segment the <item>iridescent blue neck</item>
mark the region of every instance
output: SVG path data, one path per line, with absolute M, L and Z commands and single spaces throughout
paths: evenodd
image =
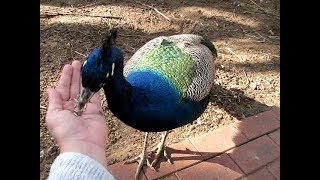
M 112 75 L 107 81 L 104 88 L 105 89 L 108 91 L 112 92 L 112 94 L 120 94 L 127 93 L 123 91 L 127 91 L 132 88 L 131 87 L 130 83 L 126 80 L 123 74 L 124 63 L 124 59 L 120 49 L 116 48 L 113 48 L 112 50 L 111 57 L 109 58 L 114 58 L 117 60 L 113 63 L 115 63 L 114 71 Z

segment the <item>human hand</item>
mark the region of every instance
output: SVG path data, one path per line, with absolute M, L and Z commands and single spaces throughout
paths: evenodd
M 107 164 L 105 150 L 106 145 L 107 129 L 104 116 L 102 112 L 101 102 L 99 93 L 95 94 L 87 105 L 86 109 L 81 116 L 76 116 L 74 113 L 74 99 L 79 94 L 81 87 L 80 74 L 81 66 L 81 62 L 75 61 L 70 65 L 65 65 L 62 72 L 58 85 L 55 89 L 49 88 L 47 91 L 49 98 L 49 104 L 46 119 L 47 127 L 50 133 L 56 141 L 60 148 L 60 153 L 69 152 L 76 152 L 84 154 L 96 160 L 106 167 Z

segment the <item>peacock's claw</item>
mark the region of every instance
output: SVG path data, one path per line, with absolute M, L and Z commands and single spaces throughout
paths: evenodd
M 150 164 L 149 159 L 148 161 L 149 156 L 147 152 L 147 144 L 148 132 L 145 133 L 144 145 L 142 153 L 138 156 L 124 162 L 124 164 L 127 164 L 136 162 L 140 163 L 138 165 L 138 167 L 135 174 L 135 180 L 137 180 L 138 179 L 143 166 L 144 165 L 146 165 L 152 168 L 153 169 L 151 165 Z
M 144 161 L 142 160 L 146 158 L 142 156 L 144 155 L 142 154 L 140 154 L 140 155 L 128 160 L 123 163 L 126 164 L 130 164 L 136 162 L 140 163 L 142 161 Z
M 168 154 L 166 149 L 165 146 L 157 145 L 159 146 L 157 146 L 151 150 L 154 152 L 155 152 L 155 157 L 151 164 L 149 165 L 153 168 L 150 168 L 154 170 L 156 169 L 154 168 L 156 164 L 159 160 L 160 157 L 162 156 L 166 158 L 167 162 L 170 162 L 168 163 L 173 164 L 173 162 L 172 162 L 170 154 Z
M 162 136 L 161 142 L 154 148 L 148 153 L 147 150 L 147 144 L 148 132 L 146 132 L 145 136 L 143 149 L 142 153 L 138 156 L 124 162 L 124 164 L 127 164 L 137 162 L 139 163 L 135 176 L 135 179 L 137 180 L 142 169 L 143 165 L 146 165 L 154 171 L 156 171 L 155 166 L 155 165 L 158 161 L 161 155 L 162 155 L 166 158 L 168 162 L 172 164 L 171 158 L 169 154 L 167 152 L 164 145 L 166 137 L 167 137 L 168 133 L 168 131 L 165 131 Z M 151 164 L 150 163 L 148 158 L 149 158 L 150 153 L 155 152 L 155 157 Z
M 135 178 L 136 179 L 138 179 L 140 172 L 142 169 L 143 165 L 147 165 L 149 167 L 153 170 L 155 170 L 151 165 L 148 159 L 148 155 L 144 153 L 140 154 L 140 155 L 128 160 L 123 163 L 125 164 L 129 164 L 133 163 L 138 162 L 138 167 L 136 171 Z

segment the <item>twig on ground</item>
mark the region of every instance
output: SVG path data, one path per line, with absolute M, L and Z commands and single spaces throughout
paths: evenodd
M 171 22 L 171 19 L 166 16 L 157 9 L 152 6 L 145 4 L 144 4 L 137 0 L 134 0 L 135 2 L 139 4 L 150 8 L 154 10 L 163 17 L 167 20 Z
M 119 34 L 119 36 L 126 37 L 142 37 L 146 35 L 131 34 Z
M 252 0 L 249 1 L 251 2 L 255 5 L 261 10 L 268 14 L 270 14 L 274 16 L 278 19 L 280 19 L 280 18 L 277 14 L 270 12 L 267 10 L 263 8 L 255 2 Z
M 88 57 L 87 56 L 79 52 L 75 51 L 74 50 L 75 53 L 84 57 Z
M 136 49 L 128 45 L 125 44 L 123 45 L 129 49 L 131 50 L 127 50 L 134 53 L 135 51 L 136 53 Z
M 236 57 L 237 57 L 237 58 L 240 62 L 244 62 L 245 60 L 233 51 L 231 48 L 227 47 L 226 48 L 227 50 Z
M 256 31 L 254 31 L 255 33 L 263 39 L 264 40 L 259 42 L 265 42 L 266 40 L 270 42 L 273 42 L 267 38 L 263 36 L 259 33 Z
M 45 110 L 47 110 L 47 107 L 40 105 L 40 109 Z
M 112 16 L 95 15 L 80 14 L 74 13 L 56 13 L 48 14 L 50 13 L 46 14 L 46 13 L 44 14 L 40 14 L 40 18 L 51 18 L 57 16 L 79 16 L 92 17 L 103 18 L 118 19 L 122 19 L 122 17 Z
M 242 69 L 243 72 L 245 76 L 247 83 L 245 88 L 249 87 L 250 83 L 249 78 L 247 76 L 247 72 L 246 74 L 245 70 Z

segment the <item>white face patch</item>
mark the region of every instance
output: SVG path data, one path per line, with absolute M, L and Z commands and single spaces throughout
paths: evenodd
M 87 59 L 86 61 L 84 61 L 83 65 L 84 67 L 87 62 Z
M 112 77 L 114 73 L 115 63 L 112 63 L 112 68 L 111 75 Z
M 109 73 L 107 73 L 106 78 L 110 77 L 109 76 Z

